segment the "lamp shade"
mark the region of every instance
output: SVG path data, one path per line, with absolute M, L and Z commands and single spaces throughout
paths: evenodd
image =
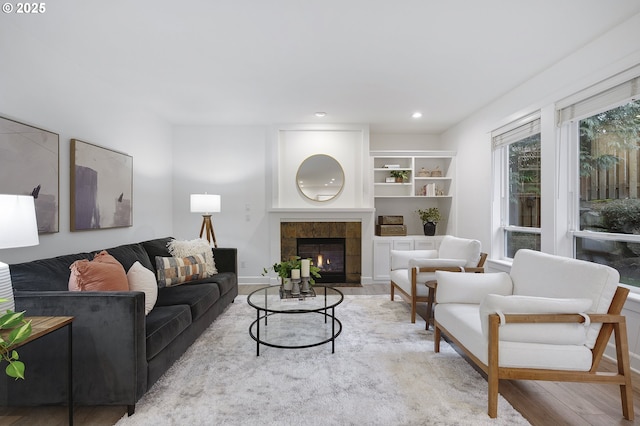
M 0 249 L 21 247 L 37 245 L 39 241 L 34 199 L 32 196 L 0 194 Z
M 208 194 L 191 194 L 190 199 L 190 211 L 194 213 L 212 213 L 221 211 L 221 199 L 220 195 Z

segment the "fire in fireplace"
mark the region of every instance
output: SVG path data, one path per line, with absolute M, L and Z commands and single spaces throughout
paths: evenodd
M 346 281 L 345 258 L 345 238 L 297 238 L 297 255 L 303 258 L 310 258 L 315 266 L 320 267 L 320 272 L 321 278 L 315 280 L 316 282 L 323 283 L 342 283 Z

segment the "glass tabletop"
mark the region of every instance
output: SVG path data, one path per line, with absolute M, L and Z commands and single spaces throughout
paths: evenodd
M 313 295 L 308 295 L 302 294 L 298 297 L 281 298 L 281 285 L 275 285 L 256 290 L 250 294 L 247 299 L 249 305 L 257 309 L 269 312 L 301 312 L 314 312 L 335 307 L 343 301 L 344 296 L 340 291 L 332 287 L 322 286 L 317 286 L 313 287 Z

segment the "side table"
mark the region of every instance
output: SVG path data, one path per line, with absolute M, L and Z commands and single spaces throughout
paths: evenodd
M 437 287 L 437 280 L 431 280 L 424 283 L 428 289 L 427 313 L 426 324 L 425 329 L 428 330 L 429 328 L 429 324 L 433 319 L 433 305 L 435 302 L 435 298 Z
M 70 426 L 73 426 L 73 392 L 72 369 L 72 322 L 75 317 L 69 316 L 26 316 L 23 318 L 27 321 L 31 320 L 32 331 L 28 339 L 9 347 L 9 351 L 25 345 L 63 327 L 67 327 L 68 333 L 68 375 L 67 379 L 68 397 L 68 422 Z M 7 338 L 11 330 L 1 330 L 1 334 L 3 338 Z M 26 368 L 29 367 L 27 362 Z

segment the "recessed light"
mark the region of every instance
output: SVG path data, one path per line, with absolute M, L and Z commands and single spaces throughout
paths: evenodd
M 327 115 L 326 112 L 316 112 L 315 115 L 317 117 L 325 117 Z
M 415 112 L 412 114 L 412 118 L 417 119 L 417 118 L 421 118 L 422 117 L 422 113 L 420 112 Z

